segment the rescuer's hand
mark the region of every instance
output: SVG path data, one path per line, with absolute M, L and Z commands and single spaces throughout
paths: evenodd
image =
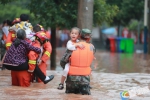
M 39 66 L 42 62 L 42 60 L 39 60 L 38 64 Z
M 34 70 L 28 70 L 28 72 L 33 73 Z
M 76 44 L 75 46 L 81 48 L 79 49 L 84 49 L 84 45 L 82 44 L 78 44 L 80 43 Z

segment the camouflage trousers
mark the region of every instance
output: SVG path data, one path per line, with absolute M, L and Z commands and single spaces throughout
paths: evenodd
M 90 95 L 91 94 L 89 85 L 90 81 L 90 76 L 67 76 L 66 85 L 66 93 L 72 93 L 79 94 L 77 93 L 84 95 L 85 94 L 86 95 Z

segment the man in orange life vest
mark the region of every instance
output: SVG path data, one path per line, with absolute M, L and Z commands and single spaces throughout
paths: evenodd
M 35 25 L 37 26 L 33 27 L 33 31 L 37 34 L 38 33 L 45 34 L 47 39 L 44 40 L 42 46 L 43 52 L 39 58 L 38 59 L 38 66 L 45 75 L 46 75 L 47 63 L 47 62 L 50 58 L 50 56 L 52 49 L 50 41 L 49 43 L 50 35 L 50 34 L 45 31 L 44 32 L 44 28 L 42 31 L 42 26 L 40 25 Z M 42 82 L 39 78 L 38 81 L 38 82 Z
M 91 71 L 91 70 L 90 66 L 94 58 L 94 48 L 92 44 L 86 42 L 86 39 L 87 41 L 90 37 L 90 33 L 91 34 L 90 30 L 86 29 L 82 29 L 81 38 L 80 42 L 79 43 L 84 45 L 85 47 L 83 50 L 79 49 L 78 49 L 74 51 L 73 52 L 71 56 L 71 63 L 70 65 L 71 67 L 69 71 L 69 75 L 90 75 Z M 79 56 L 76 56 L 77 55 Z M 79 67 L 80 66 L 82 67 Z
M 86 42 L 90 41 L 89 40 L 91 36 L 89 35 L 91 35 L 91 31 L 88 29 L 82 29 L 81 35 L 81 39 L 79 43 L 83 44 L 84 45 L 84 49 L 80 50 L 82 49 L 77 48 L 77 50 L 73 51 L 70 59 L 70 68 L 68 74 L 68 76 L 66 82 L 66 93 L 77 93 L 88 94 L 89 96 L 90 92 L 90 88 L 89 83 L 90 85 L 90 79 L 91 69 L 90 67 L 94 58 L 94 46 L 91 44 Z

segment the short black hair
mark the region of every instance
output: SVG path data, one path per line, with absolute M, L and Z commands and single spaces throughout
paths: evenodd
M 33 30 L 35 33 L 41 31 L 41 27 L 39 25 L 35 25 L 33 28 Z
M 28 21 L 29 20 L 29 16 L 26 14 L 21 14 L 20 16 L 20 20 L 23 21 Z
M 12 24 L 10 23 L 13 23 L 9 20 L 4 20 L 3 23 L 3 25 L 7 23 L 7 25 L 11 26 Z

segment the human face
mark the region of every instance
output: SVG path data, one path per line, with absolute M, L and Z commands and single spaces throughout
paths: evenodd
M 73 29 L 70 34 L 71 41 L 76 42 L 77 38 L 78 40 L 79 35 L 79 31 L 75 29 Z

